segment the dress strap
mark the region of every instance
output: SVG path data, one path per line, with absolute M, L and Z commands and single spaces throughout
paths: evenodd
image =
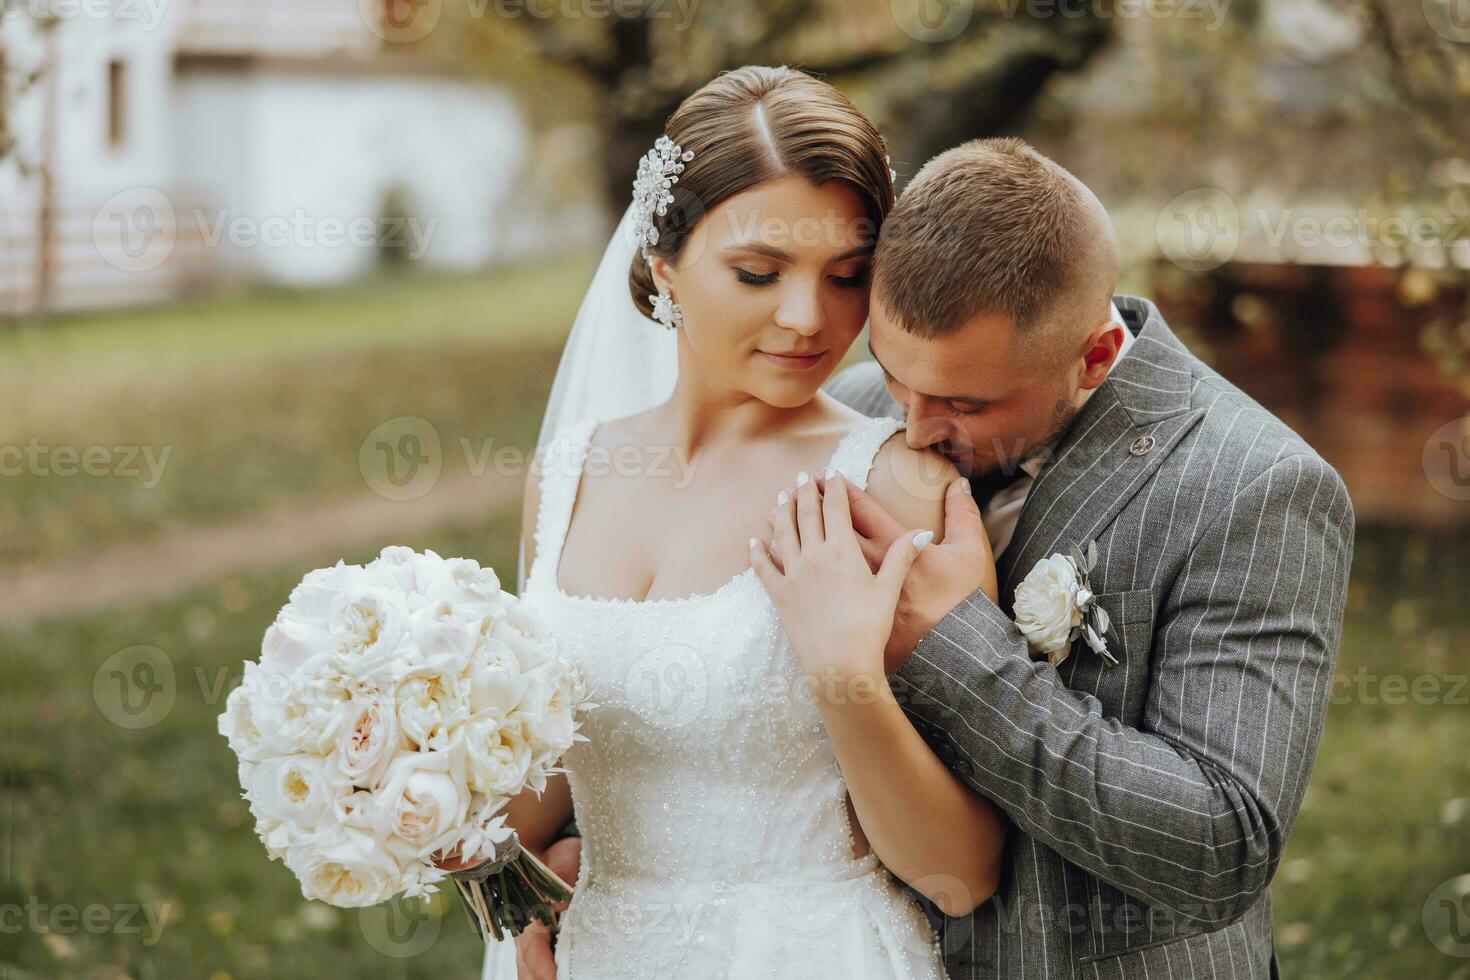
M 565 539 L 592 436 L 597 426 L 596 420 L 584 419 L 569 422 L 560 429 L 538 454 L 537 463 L 529 477 L 540 480 L 538 507 L 534 536 L 536 553 L 526 581 L 527 589 L 538 586 L 546 575 L 554 576 L 546 584 L 554 586 L 554 578 Z
M 858 422 L 840 441 L 823 476 L 828 479 L 840 472 L 849 482 L 861 489 L 866 489 L 870 470 L 879 450 L 889 437 L 906 426 L 902 420 L 889 417 L 872 417 Z

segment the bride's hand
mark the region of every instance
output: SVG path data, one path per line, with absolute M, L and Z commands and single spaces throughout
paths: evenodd
M 893 538 L 875 575 L 870 568 L 852 524 L 846 483 L 840 474 L 827 481 L 825 494 L 810 479 L 801 481 L 794 496 L 778 501 L 773 517 L 773 545 L 782 562 L 778 568 L 765 544 L 754 538 L 750 543 L 752 562 L 777 611 L 803 667 L 828 696 L 827 686 L 835 682 L 839 690 L 851 682 L 882 682 L 886 675 L 884 654 L 904 580 L 917 555 L 933 538 L 933 531 L 904 532 Z

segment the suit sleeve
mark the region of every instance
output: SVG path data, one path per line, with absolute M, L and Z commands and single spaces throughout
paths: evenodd
M 1064 687 L 1054 667 L 1030 659 L 1025 640 L 1007 616 L 980 591 L 968 598 L 922 639 L 891 685 L 910 715 L 967 783 L 1002 807 L 1017 826 L 1071 861 L 1138 899 L 1214 928 L 1243 916 L 1273 876 L 1301 802 L 1320 737 L 1341 627 L 1355 525 L 1351 504 L 1337 472 L 1315 456 L 1297 455 L 1278 460 L 1251 481 L 1198 535 L 1183 568 L 1161 597 L 1150 657 L 1150 688 L 1138 728 L 1105 716 L 1097 699 Z

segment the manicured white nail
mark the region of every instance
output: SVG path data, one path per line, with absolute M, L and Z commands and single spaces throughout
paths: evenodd
M 784 489 L 778 493 L 777 500 L 777 506 L 784 506 L 790 499 L 788 494 Z
M 797 487 L 804 487 L 810 480 L 810 476 L 804 471 L 800 471 L 797 476 L 796 483 Z
M 920 532 L 913 537 L 912 544 L 915 550 L 921 552 L 934 538 L 934 531 L 926 530 Z
M 757 537 L 750 537 L 748 544 L 749 549 L 755 549 L 757 545 Z

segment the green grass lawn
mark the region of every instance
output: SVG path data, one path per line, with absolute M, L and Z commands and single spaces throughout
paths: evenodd
M 457 900 L 437 903 L 421 914 L 406 906 L 360 914 L 306 902 L 286 868 L 266 858 L 238 792 L 233 759 L 214 722 L 243 659 L 257 657 L 259 638 L 304 567 L 227 579 L 168 602 L 30 626 L 7 636 L 6 691 L 8 808 L 3 903 L 114 910 L 143 906 L 170 909 L 161 934 L 56 929 L 49 935 L 0 933 L 0 976 L 94 977 L 112 966 L 132 977 L 474 976 L 479 953 Z M 1435 886 L 1470 868 L 1470 712 L 1460 703 L 1386 704 L 1358 675 L 1446 678 L 1462 673 L 1456 655 L 1470 637 L 1470 613 L 1464 608 L 1466 540 L 1369 531 L 1364 532 L 1333 706 L 1307 802 L 1275 884 L 1278 946 L 1286 977 L 1470 977 L 1469 961 L 1450 958 L 1433 946 L 1420 919 Z M 148 728 L 117 725 L 120 692 L 108 658 L 138 644 L 157 648 L 173 671 L 151 679 L 171 708 Z M 506 514 L 482 527 L 455 528 L 404 543 L 513 568 L 517 518 Z M 374 548 L 346 558 L 368 560 Z
M 463 278 L 396 279 L 319 294 L 266 293 L 157 311 L 98 314 L 0 333 L 0 447 L 10 447 L 0 500 L 0 568 L 85 555 L 111 544 L 145 538 L 168 526 L 200 524 L 367 491 L 358 451 L 375 426 L 404 415 L 424 418 L 439 432 L 446 476 L 467 470 L 465 447 L 532 446 L 560 349 L 588 274 L 584 260 L 570 259 L 532 268 Z M 97 453 L 90 467 L 80 465 L 87 452 Z

